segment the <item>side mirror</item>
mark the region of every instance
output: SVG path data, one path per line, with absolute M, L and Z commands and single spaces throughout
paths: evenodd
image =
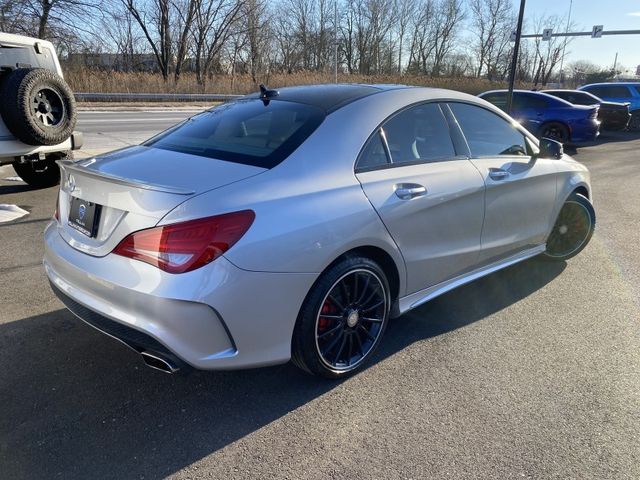
M 562 158 L 563 154 L 563 145 L 559 142 L 549 138 L 542 138 L 539 143 L 539 148 L 540 152 L 537 156 L 541 158 L 553 158 L 558 159 Z

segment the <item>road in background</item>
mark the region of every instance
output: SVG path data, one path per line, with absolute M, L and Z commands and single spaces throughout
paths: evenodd
M 153 108 L 130 110 L 123 110 L 119 108 L 98 110 L 99 107 L 91 110 L 82 109 L 78 113 L 77 130 L 83 133 L 84 141 L 82 149 L 74 152 L 75 158 L 92 157 L 113 150 L 141 143 L 158 133 L 202 111 L 207 107 L 175 108 L 171 109 Z M 0 166 L 0 179 L 16 175 L 10 165 Z
M 307 376 L 290 365 L 238 372 L 196 372 L 186 376 L 171 376 L 145 368 L 136 354 L 77 320 L 51 293 L 41 263 L 43 252 L 42 231 L 53 213 L 57 188 L 34 190 L 20 183 L 0 181 L 0 203 L 14 203 L 30 211 L 30 215 L 0 228 L 0 470 L 4 479 L 53 478 L 175 479 L 325 478 L 634 479 L 640 478 L 640 203 L 640 135 L 617 134 L 592 147 L 580 149 L 576 157 L 591 169 L 598 220 L 597 230 L 588 248 L 567 263 L 551 263 L 533 259 L 452 291 L 392 322 L 370 367 L 348 380 L 332 382 Z M 118 137 L 122 131 L 139 136 L 152 134 L 149 117 L 127 113 L 121 122 L 100 122 L 95 113 L 81 118 L 86 128 Z M 154 125 L 161 128 L 179 116 L 168 115 Z
M 84 144 L 79 156 L 92 156 L 106 151 L 141 143 L 157 133 L 166 129 L 203 110 L 203 108 L 182 108 L 174 110 L 150 109 L 132 111 L 107 110 L 99 111 L 79 111 L 76 130 L 83 132 L 84 138 Z

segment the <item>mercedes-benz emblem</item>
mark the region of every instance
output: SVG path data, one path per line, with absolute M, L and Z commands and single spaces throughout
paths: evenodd
M 73 175 L 69 175 L 68 180 L 68 188 L 69 192 L 73 192 L 75 190 L 76 186 L 75 179 Z

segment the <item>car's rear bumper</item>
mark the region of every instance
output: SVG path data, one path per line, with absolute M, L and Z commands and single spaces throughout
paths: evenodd
M 627 127 L 631 119 L 631 114 L 627 111 L 621 110 L 623 111 L 609 111 L 601 112 L 599 119 L 601 122 L 601 128 L 607 130 L 619 130 L 623 129 Z
M 83 145 L 83 133 L 74 131 L 70 138 L 61 143 L 54 145 L 40 145 L 36 146 L 23 143 L 12 136 L 0 137 L 0 165 L 12 163 L 19 157 L 51 153 L 64 152 L 72 150 L 79 150 Z
M 571 134 L 570 143 L 575 145 L 576 144 L 585 143 L 593 141 L 600 135 L 600 121 L 594 119 L 592 120 L 582 121 L 570 123 Z
M 292 333 L 300 306 L 315 278 L 316 274 L 276 274 L 241 270 L 223 257 L 200 269 L 180 275 L 170 274 L 142 262 L 110 254 L 104 257 L 94 257 L 73 249 L 59 236 L 57 222 L 53 222 L 45 229 L 45 271 L 55 291 L 71 311 L 91 325 L 139 350 L 146 349 L 170 355 L 178 361 L 199 369 L 223 369 L 253 367 L 286 362 L 290 358 Z

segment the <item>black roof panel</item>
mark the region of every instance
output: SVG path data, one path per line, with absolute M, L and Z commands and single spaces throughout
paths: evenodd
M 364 97 L 386 89 L 375 86 L 355 84 L 320 84 L 278 88 L 273 88 L 278 91 L 280 95 L 269 98 L 270 101 L 288 101 L 311 105 L 321 108 L 329 113 L 347 104 Z M 245 96 L 245 98 L 259 98 L 259 92 Z

